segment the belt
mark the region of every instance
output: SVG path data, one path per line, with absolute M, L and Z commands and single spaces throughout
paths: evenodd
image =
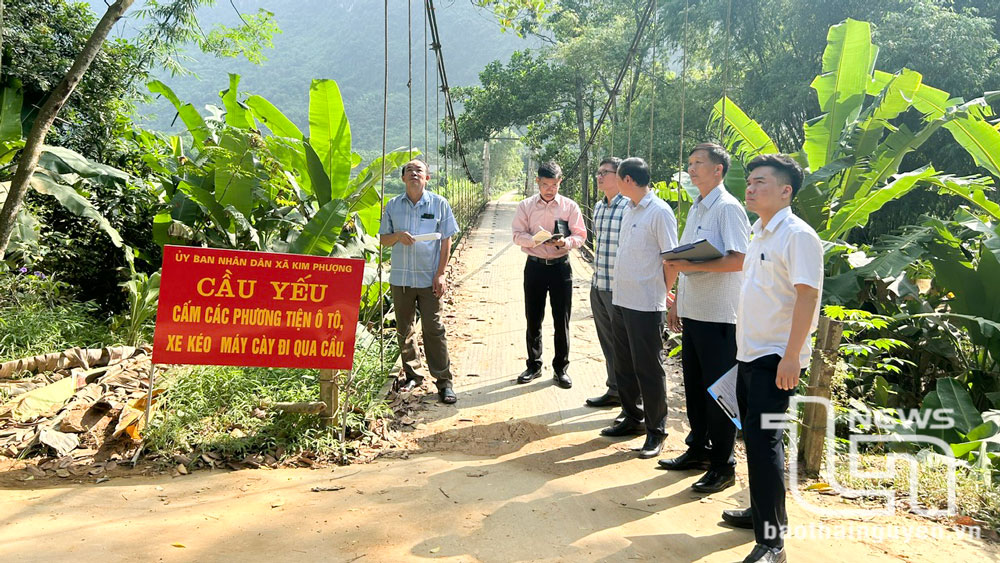
M 550 259 L 546 259 L 542 258 L 532 255 L 528 255 L 527 258 L 529 261 L 533 261 L 541 264 L 548 265 L 555 265 L 562 264 L 568 262 L 568 254 L 557 258 Z

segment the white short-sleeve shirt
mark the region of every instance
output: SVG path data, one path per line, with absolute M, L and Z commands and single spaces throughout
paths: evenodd
M 689 212 L 683 233 L 680 240 L 681 245 L 705 239 L 724 255 L 733 252 L 746 253 L 749 239 L 750 225 L 744 206 L 720 184 L 705 197 L 698 196 Z M 730 272 L 699 272 L 679 273 L 677 306 L 679 317 L 706 322 L 735 324 L 737 319 L 737 305 L 743 278 L 743 271 Z
M 636 205 L 630 202 L 621 223 L 612 284 L 612 301 L 614 305 L 645 312 L 666 311 L 666 290 L 661 253 L 668 251 L 677 246 L 677 223 L 671 207 L 650 190 Z
M 804 284 L 817 289 L 822 296 L 823 274 L 823 250 L 821 242 L 815 231 L 786 207 L 773 216 L 765 228 L 759 218 L 752 227 L 752 236 L 744 262 L 744 277 L 738 305 L 736 329 L 738 361 L 748 362 L 773 353 L 785 357 L 796 296 L 795 284 Z M 802 366 L 807 366 L 811 352 L 811 339 L 807 338 L 798 354 Z M 819 314 L 819 299 L 810 324 L 810 334 L 817 328 Z

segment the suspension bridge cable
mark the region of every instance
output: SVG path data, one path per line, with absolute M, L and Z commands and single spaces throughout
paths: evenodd
M 650 134 L 648 158 L 650 165 L 653 161 L 654 135 L 654 121 L 656 85 L 656 51 L 657 41 L 656 37 L 658 18 L 658 9 L 653 13 L 653 22 L 651 30 L 652 45 L 651 68 L 651 79 L 650 118 Z
M 438 65 L 438 72 L 440 76 L 441 88 L 445 98 L 446 120 L 451 122 L 454 132 L 454 138 L 458 154 L 465 172 L 470 181 L 474 180 L 466 160 L 459 133 L 445 67 L 441 43 L 436 18 L 436 10 L 432 0 L 427 0 L 427 7 L 429 26 L 433 40 L 432 47 L 435 52 Z
M 724 68 L 722 92 L 723 98 L 722 103 L 720 125 L 720 132 L 719 136 L 720 144 L 724 144 L 725 115 L 728 95 L 729 65 L 730 40 L 731 32 L 731 22 L 732 0 L 728 0 L 727 7 L 724 60 Z
M 680 102 L 681 100 L 679 135 L 679 145 L 677 181 L 677 205 L 679 210 L 681 206 L 681 175 L 684 168 L 684 137 L 685 115 L 685 104 L 687 65 L 688 30 L 689 6 L 689 0 L 685 0 L 684 17 L 682 37 L 682 71 L 680 79 Z
M 427 36 L 428 32 L 427 13 L 426 8 L 423 12 L 424 36 L 423 34 L 424 72 L 423 82 L 424 86 L 424 142 L 422 151 L 425 155 L 425 162 L 429 157 L 426 155 L 429 150 L 429 139 L 428 120 L 429 116 L 428 107 L 428 47 Z
M 628 53 L 617 77 L 608 100 L 604 105 L 597 122 L 593 127 L 589 138 L 574 163 L 563 177 L 571 177 L 579 166 L 587 152 L 592 145 L 610 109 L 614 96 L 618 93 L 625 75 L 636 52 L 644 30 L 650 19 L 656 0 L 650 0 L 640 21 Z
M 412 49 L 412 0 L 407 0 L 407 44 L 408 64 L 407 68 L 408 74 L 407 86 L 408 102 L 408 140 L 407 151 L 413 148 L 412 137 L 413 124 L 412 121 L 413 107 L 412 98 Z

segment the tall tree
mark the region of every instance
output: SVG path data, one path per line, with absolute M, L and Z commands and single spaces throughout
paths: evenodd
M 266 13 L 243 21 L 243 25 L 235 28 L 218 27 L 204 35 L 198 26 L 195 11 L 201 4 L 212 4 L 215 0 L 148 0 L 140 13 L 153 21 L 143 31 L 137 43 L 144 48 L 139 64 L 146 68 L 155 63 L 170 67 L 181 44 L 192 39 L 204 50 L 229 56 L 238 53 L 252 59 L 260 50 L 262 44 L 269 44 L 271 36 L 276 29 Z M 83 47 L 73 60 L 73 64 L 48 95 L 38 112 L 28 134 L 6 197 L 0 212 L 0 260 L 4 258 L 15 224 L 15 220 L 38 162 L 45 140 L 61 111 L 102 49 L 113 26 L 133 4 L 135 0 L 119 0 L 110 4 Z

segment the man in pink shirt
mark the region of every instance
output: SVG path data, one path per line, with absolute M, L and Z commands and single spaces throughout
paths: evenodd
M 524 200 L 518 206 L 512 226 L 514 243 L 520 246 L 527 257 L 524 273 L 525 314 L 527 321 L 526 339 L 527 347 L 527 369 L 518 377 L 517 382 L 523 384 L 540 377 L 542 365 L 542 345 L 541 328 L 547 295 L 550 299 L 555 329 L 555 353 L 553 364 L 555 383 L 562 388 L 570 388 L 573 384 L 567 373 L 569 349 L 569 325 L 572 297 L 572 273 L 568 258 L 569 251 L 583 245 L 586 239 L 586 228 L 578 205 L 573 201 L 558 194 L 562 176 L 561 168 L 554 161 L 539 165 L 536 181 L 540 193 Z M 555 237 L 542 241 L 534 236 L 541 231 L 552 233 Z

